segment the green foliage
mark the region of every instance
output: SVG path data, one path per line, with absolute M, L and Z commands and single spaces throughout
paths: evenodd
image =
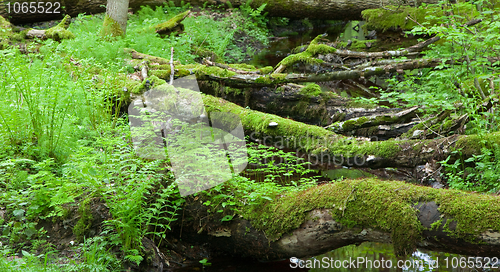
M 152 26 L 160 24 L 187 10 L 190 6 L 176 7 L 168 4 L 154 8 L 144 6 L 135 14 L 130 16 L 127 25 L 126 37 L 116 37 L 112 39 L 104 39 L 99 35 L 103 26 L 103 15 L 86 15 L 80 14 L 70 26 L 69 30 L 77 37 L 71 40 L 63 40 L 58 48 L 62 51 L 69 53 L 79 59 L 94 63 L 100 66 L 117 71 L 123 70 L 124 48 L 132 48 L 139 52 L 165 58 L 170 60 L 170 47 L 176 48 L 174 58 L 184 63 L 194 63 L 195 53 L 201 55 L 208 50 L 222 57 L 224 61 L 233 61 L 238 62 L 253 54 L 253 44 L 267 44 L 267 31 L 264 16 L 260 14 L 261 8 L 248 12 L 250 7 L 243 12 L 236 10 L 219 20 L 215 20 L 209 15 L 189 16 L 182 21 L 186 31 L 179 35 L 172 34 L 163 38 L 149 28 Z
M 493 148 L 481 147 L 481 154 L 473 156 L 464 160 L 460 158 L 451 163 L 452 154 L 445 160 L 440 162 L 446 171 L 446 180 L 451 188 L 473 191 L 492 192 L 496 192 L 500 190 L 500 147 L 498 144 L 494 144 Z M 453 155 L 460 155 L 460 151 L 456 151 Z

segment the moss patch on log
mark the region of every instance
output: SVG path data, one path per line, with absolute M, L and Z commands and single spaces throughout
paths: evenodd
M 368 22 L 363 26 L 369 29 L 375 29 L 385 31 L 392 28 L 400 28 L 403 30 L 410 30 L 418 24 L 413 21 L 414 20 L 420 23 L 428 22 L 430 26 L 438 24 L 441 16 L 447 16 L 446 9 L 444 9 L 439 5 L 429 5 L 424 8 L 418 8 L 407 6 L 389 6 L 384 8 L 374 9 L 369 9 L 362 11 L 362 17 Z M 468 3 L 457 3 L 453 5 L 453 11 L 455 15 L 461 14 L 464 20 L 460 23 L 464 23 L 478 16 L 479 14 L 474 4 Z M 413 20 L 408 19 L 409 15 Z
M 292 192 L 282 196 L 277 196 L 274 200 L 255 206 L 245 206 L 241 214 L 246 219 L 250 220 L 255 228 L 265 231 L 268 238 L 274 240 L 291 231 L 298 228 L 307 220 L 307 212 L 316 209 L 330 209 L 333 219 L 348 227 L 363 227 L 374 228 L 391 233 L 395 251 L 400 255 L 412 254 L 417 242 L 421 240 L 421 233 L 425 229 L 418 220 L 418 212 L 414 204 L 421 202 L 435 201 L 439 207 L 439 211 L 444 215 L 457 223 L 455 229 L 443 228 L 451 236 L 478 243 L 478 238 L 481 233 L 489 229 L 500 231 L 500 201 L 497 197 L 464 192 L 456 190 L 442 190 L 412 185 L 399 181 L 382 181 L 371 178 L 360 180 L 345 180 L 332 183 L 297 192 Z
M 189 14 L 191 10 L 187 10 L 187 11 L 181 13 L 174 16 L 174 17 L 167 21 L 163 23 L 158 24 L 152 27 L 157 33 L 163 35 L 167 35 L 173 32 L 178 31 L 183 31 L 184 27 L 181 23 L 181 21 L 185 19 Z
M 300 89 L 299 94 L 301 94 L 308 97 L 313 97 L 321 95 L 323 93 L 320 86 L 314 83 L 313 83 L 306 85 L 304 88 Z
M 304 52 L 299 53 L 290 55 L 283 59 L 276 67 L 278 67 L 281 65 L 288 67 L 296 63 L 301 62 L 309 64 L 320 64 L 324 62 L 319 59 L 314 58 L 315 55 L 321 54 L 334 53 L 337 49 L 333 47 L 322 44 L 318 44 L 319 40 L 324 35 L 320 35 L 312 40 L 310 44 Z
M 75 38 L 75 35 L 70 31 L 66 29 L 69 27 L 71 17 L 67 14 L 63 19 L 58 25 L 47 30 L 45 34 L 47 38 L 53 39 L 54 40 L 59 41 L 63 39 L 71 39 Z
M 202 75 L 213 75 L 219 77 L 224 77 L 228 78 L 232 76 L 236 75 L 236 73 L 219 67 L 213 66 L 202 66 L 197 69 L 196 70 L 195 72 L 197 76 Z

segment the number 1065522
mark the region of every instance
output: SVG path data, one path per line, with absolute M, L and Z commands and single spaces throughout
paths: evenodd
M 7 9 L 7 13 L 11 14 L 13 13 L 17 14 L 38 13 L 44 13 L 48 14 L 55 13 L 61 13 L 60 9 L 61 7 L 61 2 L 7 2 L 6 5 Z

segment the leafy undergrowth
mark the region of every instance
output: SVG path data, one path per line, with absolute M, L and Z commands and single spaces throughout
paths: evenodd
M 142 238 L 148 238 L 160 247 L 165 245 L 172 223 L 176 221 L 185 199 L 180 196 L 168 159 L 150 160 L 140 158 L 134 150 L 133 141 L 127 119 L 114 109 L 121 107 L 120 88 L 116 86 L 119 75 L 109 71 L 96 76 L 94 68 L 75 68 L 72 56 L 61 57 L 57 51 L 58 45 L 48 40 L 39 50 L 40 54 L 23 55 L 17 50 L 3 50 L 0 59 L 1 77 L 0 94 L 4 99 L 0 101 L 0 267 L 1 271 L 106 271 L 121 270 L 125 267 L 137 267 L 146 263 L 147 250 L 142 246 Z M 249 163 L 255 167 L 244 176 L 236 175 L 229 181 L 201 194 L 207 195 L 213 199 L 205 204 L 211 211 L 210 216 L 219 215 L 224 208 L 229 208 L 221 221 L 230 220 L 242 206 L 262 203 L 285 191 L 307 188 L 316 185 L 316 179 L 306 163 L 290 154 L 262 146 L 249 145 Z M 66 231 L 56 231 L 49 226 L 64 223 Z M 260 182 L 248 177 L 256 175 L 262 176 Z
M 165 58 L 170 60 L 170 48 L 175 47 L 174 59 L 184 64 L 193 63 L 197 57 L 203 57 L 208 52 L 212 52 L 224 62 L 239 62 L 255 53 L 258 47 L 267 44 L 268 31 L 263 23 L 264 17 L 258 12 L 249 17 L 248 13 L 254 11 L 250 7 L 244 6 L 240 9 L 235 9 L 228 13 L 221 13 L 217 11 L 204 10 L 200 11 L 192 11 L 190 15 L 181 22 L 185 27 L 184 32 L 178 35 L 172 34 L 162 38 L 149 27 L 161 23 L 188 9 L 189 5 L 182 7 L 176 7 L 170 4 L 154 8 L 143 7 L 136 13 L 130 16 L 127 25 L 127 34 L 125 38 L 120 37 L 112 40 L 104 40 L 99 34 L 103 24 L 103 15 L 79 15 L 71 24 L 69 30 L 76 35 L 75 39 L 62 41 L 58 49 L 68 53 L 77 58 L 101 65 L 109 69 L 120 71 L 125 67 L 123 61 L 125 56 L 123 48 L 132 48 L 139 52 Z M 239 46 L 242 44 L 247 44 L 255 46 Z
M 408 30 L 405 34 L 426 37 L 437 35 L 441 40 L 428 46 L 431 50 L 424 51 L 425 58 L 442 60 L 442 64 L 433 69 L 428 68 L 404 72 L 387 80 L 387 88 L 377 88 L 373 91 L 380 92 L 380 98 L 358 99 L 363 102 L 384 102 L 396 107 L 406 107 L 419 106 L 425 109 L 427 114 L 435 115 L 446 110 L 451 111 L 454 119 L 467 115 L 469 121 L 464 128 L 462 134 L 478 134 L 480 139 L 487 134 L 499 131 L 500 117 L 498 113 L 498 104 L 500 84 L 500 62 L 498 55 L 500 44 L 497 36 L 500 30 L 500 7 L 497 1 L 482 1 L 480 5 L 475 5 L 468 2 L 460 2 L 453 4 L 443 1 L 435 5 L 423 5 L 419 8 L 405 7 L 395 10 L 388 9 L 364 10 L 364 15 L 370 22 L 367 26 L 381 28 L 400 27 Z M 451 188 L 494 193 L 500 191 L 499 147 L 491 145 L 484 139 L 470 144 L 466 148 L 473 148 L 481 152 L 470 158 L 464 158 L 461 150 L 454 150 L 447 159 L 440 162 L 445 172 L 444 177 Z M 444 122 L 427 129 L 437 131 L 451 123 L 451 118 Z M 478 24 L 464 25 L 472 20 L 479 20 Z M 419 116 L 423 121 L 430 116 Z M 456 60 L 452 64 L 446 60 Z M 438 137 L 450 136 L 449 133 Z M 491 107 L 484 106 L 491 102 Z
M 183 22 L 186 28 L 184 33 L 163 38 L 144 29 L 162 22 L 189 8 L 167 5 L 153 9 L 146 7 L 130 17 L 126 37 L 107 41 L 99 37 L 103 17 L 80 15 L 69 27 L 77 38 L 60 42 L 47 41 L 38 49 L 39 53 L 22 55 L 17 49 L 2 50 L 0 54 L 0 181 L 0 271 L 113 271 L 148 263 L 142 241 L 146 237 L 159 246 L 166 244 L 167 235 L 177 219 L 185 201 L 180 195 L 168 159 L 148 160 L 138 157 L 135 152 L 128 122 L 118 109 L 123 106 L 121 72 L 127 71 L 123 48 L 132 48 L 140 52 L 170 59 L 170 46 L 176 49 L 175 59 L 190 64 L 206 49 L 228 62 L 241 60 L 252 53 L 253 47 L 238 47 L 243 43 L 265 44 L 267 35 L 261 9 L 254 10 L 246 6 L 223 15 L 216 12 L 196 11 Z M 462 59 L 475 56 L 462 64 L 443 65 L 434 70 L 423 69 L 418 76 L 408 75 L 390 81 L 390 89 L 380 97 L 392 103 L 404 101 L 409 105 L 425 105 L 431 112 L 453 107 L 458 102 L 464 102 L 462 110 L 474 117 L 467 129 L 469 133 L 484 133 L 498 130 L 498 115 L 488 111 L 478 113 L 475 108 L 482 102 L 479 88 L 473 82 L 485 87 L 490 82 L 498 85 L 498 61 L 491 65 L 488 58 L 494 58 L 499 49 L 496 37 L 499 28 L 498 15 L 485 11 L 482 16 L 485 27 L 476 27 L 477 34 L 472 36 L 450 17 L 435 18 L 449 25 L 414 27 L 414 34 L 447 34 L 446 40 L 427 53 L 429 57 L 443 57 Z M 208 215 L 221 221 L 229 221 L 238 213 L 247 215 L 269 202 L 268 209 L 283 201 L 280 212 L 254 219 L 259 224 L 269 221 L 287 226 L 273 225 L 270 234 L 279 236 L 302 222 L 308 199 L 300 203 L 301 197 L 311 195 L 323 201 L 313 204 L 338 205 L 340 214 L 353 203 L 346 199 L 353 190 L 349 182 L 316 186 L 317 180 L 304 162 L 284 152 L 259 146 L 248 146 L 249 161 L 256 164 L 242 175 L 234 175 L 229 181 L 200 194 L 208 198 L 203 204 L 208 207 Z M 470 190 L 498 190 L 498 146 L 493 149 L 479 146 L 483 153 L 457 165 L 447 160 L 442 165 L 458 171 L 449 177 L 450 186 Z M 403 219 L 412 237 L 404 237 L 404 229 L 394 229 L 395 222 L 375 222 L 375 226 L 385 230 L 392 230 L 401 240 L 400 249 L 407 249 L 417 237 L 419 227 L 414 224 L 414 211 L 406 203 L 418 200 L 413 196 L 403 195 L 405 202 L 392 207 Z M 372 203 L 393 197 L 386 192 L 407 185 L 351 181 L 361 191 L 372 191 Z M 373 218 L 391 217 L 381 210 L 379 214 L 371 214 L 370 206 L 361 206 L 361 214 L 354 214 L 356 209 L 347 209 L 346 224 L 372 223 Z M 73 240 L 58 241 L 51 230 L 39 227 L 45 222 L 67 222 Z M 341 192 L 344 197 L 321 194 L 322 189 Z M 71 252 L 70 256 L 56 249 L 63 241 Z M 459 217 L 458 207 L 451 205 L 449 214 Z M 446 205 L 446 197 L 458 193 L 450 192 L 437 197 Z M 496 97 L 494 89 L 486 94 L 492 99 Z M 483 227 L 491 227 L 488 220 Z

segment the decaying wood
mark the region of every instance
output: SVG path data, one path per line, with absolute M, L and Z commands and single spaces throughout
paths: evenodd
M 369 116 L 360 117 L 339 122 L 333 123 L 325 128 L 333 131 L 337 133 L 343 134 L 350 131 L 359 129 L 382 125 L 389 125 L 397 123 L 404 123 L 416 117 L 417 111 L 419 107 L 417 106 L 411 108 L 394 113 L 379 115 L 378 114 Z
M 367 77 L 378 75 L 422 68 L 429 68 L 437 66 L 442 63 L 440 60 L 419 59 L 417 60 L 407 61 L 393 65 L 370 67 L 358 70 L 340 71 L 318 74 L 272 74 L 267 76 L 245 75 L 239 75 L 239 74 L 229 77 L 223 77 L 212 74 L 198 74 L 198 80 L 214 80 L 222 82 L 229 86 L 240 87 L 256 87 L 273 86 L 288 83 L 313 82 L 319 82 L 346 79 L 369 78 Z
M 393 57 L 406 56 L 413 53 L 417 53 L 424 49 L 427 46 L 439 40 L 440 38 L 439 36 L 435 36 L 415 45 L 409 47 L 405 49 L 399 50 L 393 50 L 378 52 L 360 52 L 348 50 L 338 49 L 333 54 L 343 57 L 360 58 L 382 58 Z
M 247 71 L 236 69 L 233 68 L 227 65 L 210 61 L 209 59 L 204 59 L 203 62 L 205 65 L 210 66 L 214 66 L 219 67 L 225 69 L 229 71 L 235 72 L 239 74 L 260 74 L 260 72 L 258 71 Z
M 46 35 L 45 34 L 46 30 L 42 30 L 32 29 L 26 33 L 26 38 L 30 38 L 31 39 L 33 38 L 46 39 Z
M 256 230 L 251 221 L 235 216 L 233 220 L 227 223 L 222 223 L 208 220 L 189 222 L 194 226 L 184 229 L 192 229 L 190 234 L 184 230 L 183 239 L 194 239 L 198 242 L 202 240 L 211 245 L 212 249 L 240 256 L 256 258 L 265 261 L 316 256 L 335 249 L 351 244 L 359 244 L 366 241 L 385 243 L 398 242 L 393 240 L 392 230 L 382 230 L 370 225 L 362 225 L 346 226 L 339 222 L 343 215 L 335 212 L 331 206 L 304 211 L 306 218 L 300 226 L 285 233 L 277 240 L 268 239 L 263 230 Z M 500 248 L 500 231 L 492 229 L 486 229 L 482 226 L 477 226 L 484 231 L 472 236 L 467 240 L 455 236 L 449 232 L 460 228 L 461 223 L 451 216 L 442 212 L 438 203 L 432 200 L 405 204 L 415 211 L 414 219 L 421 227 L 420 234 L 422 239 L 417 239 L 414 246 L 418 248 L 477 256 L 496 256 Z M 350 207 L 357 205 L 362 206 L 368 196 L 357 190 L 356 186 L 361 183 L 366 182 L 373 184 L 388 182 L 375 180 L 367 181 L 346 181 L 318 186 L 312 190 L 327 191 L 332 187 L 349 186 L 354 193 L 353 197 L 347 196 L 346 205 L 336 208 L 349 211 Z M 481 196 L 463 192 L 453 194 L 453 198 L 459 203 L 465 199 L 475 202 L 481 213 L 489 214 L 490 202 L 496 202 L 494 196 L 481 197 Z M 405 193 L 411 196 L 413 191 L 417 191 L 419 186 L 406 183 L 392 193 L 396 194 Z M 198 204 L 190 202 L 184 211 L 196 219 Z M 381 201 L 381 207 L 365 207 L 369 209 L 391 209 L 392 201 Z M 195 230 L 200 230 L 204 235 L 195 234 Z M 286 195 L 281 198 L 295 197 Z M 383 221 L 390 218 L 378 218 Z M 429 191 L 440 190 L 429 188 Z M 442 222 L 433 227 L 438 221 Z M 448 224 L 447 230 L 443 225 Z M 275 225 L 276 221 L 269 223 Z M 279 199 L 273 199 L 279 203 Z
M 162 64 L 166 64 L 168 65 L 170 64 L 170 60 L 163 58 L 150 55 L 138 52 L 136 50 L 128 48 L 126 48 L 125 47 L 124 52 L 130 54 L 133 59 L 144 59 L 154 63 Z M 174 64 L 181 64 L 177 61 L 174 61 Z

